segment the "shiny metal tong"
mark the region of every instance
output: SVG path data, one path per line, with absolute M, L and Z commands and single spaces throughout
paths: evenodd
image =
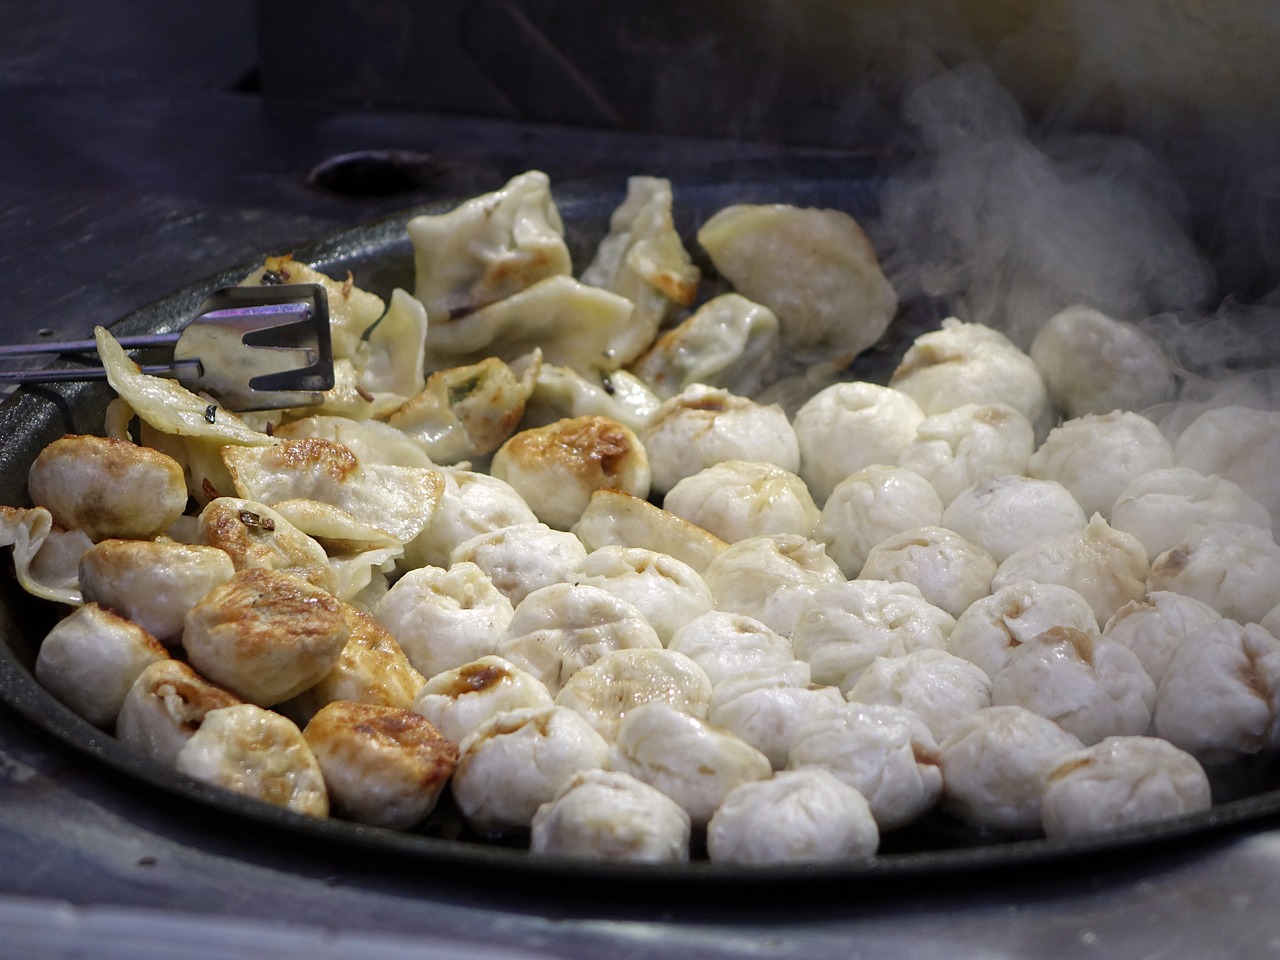
M 229 287 L 212 293 L 204 302 L 197 316 L 178 333 L 119 337 L 118 343 L 128 350 L 173 346 L 172 362 L 142 366 L 143 373 L 176 378 L 190 389 L 211 394 L 230 410 L 245 411 L 318 405 L 335 381 L 327 294 L 320 284 Z M 0 371 L 0 384 L 61 382 L 106 379 L 104 368 L 70 366 L 30 370 Z M 69 358 L 97 350 L 95 340 L 0 346 L 0 359 L 56 353 Z

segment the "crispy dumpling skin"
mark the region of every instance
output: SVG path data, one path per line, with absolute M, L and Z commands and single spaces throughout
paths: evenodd
M 428 720 L 413 711 L 396 707 L 338 700 L 321 708 L 307 725 L 303 734 L 321 768 L 333 809 L 358 822 L 395 829 L 409 829 L 432 812 L 458 761 L 458 745 L 444 738 Z
M 542 522 L 561 530 L 568 529 L 579 519 L 595 489 L 618 489 L 638 497 L 647 497 L 650 484 L 650 472 L 647 454 L 636 433 L 621 423 L 599 415 L 564 420 L 514 434 L 495 454 L 492 465 L 492 475 L 510 484 L 522 497 Z
M 46 446 L 34 460 L 27 478 L 33 504 L 48 508 L 55 523 L 66 529 L 80 529 L 95 541 L 109 538 L 148 539 L 164 531 L 186 509 L 187 495 L 182 466 L 162 452 L 128 442 L 87 435 L 67 435 Z
M 239 498 L 221 497 L 210 502 L 201 513 L 199 519 L 199 535 L 202 543 L 219 548 L 230 557 L 236 570 L 262 568 L 293 573 L 329 592 L 335 592 L 336 581 L 326 553 L 319 543 L 299 530 L 282 515 L 264 504 Z
M 178 771 L 194 778 L 295 812 L 317 817 L 328 816 L 328 796 L 321 770 L 301 731 L 288 718 L 251 704 L 242 704 L 209 711 L 199 728 L 179 751 L 175 761 Z
M 317 683 L 280 706 L 281 712 L 300 722 L 308 721 L 324 706 L 335 701 L 346 701 L 405 709 L 411 707 L 426 678 L 414 668 L 391 632 L 371 615 L 349 605 L 344 608 L 351 633 L 334 667 Z
M 115 736 L 144 754 L 172 766 L 179 751 L 195 732 L 211 710 L 238 705 L 241 701 L 231 693 L 202 677 L 186 663 L 175 659 L 164 659 L 148 666 L 136 679 L 126 695 L 116 720 Z
M 181 640 L 192 665 L 204 675 L 233 691 L 247 701 L 267 707 L 285 701 L 322 680 L 338 661 L 351 632 L 344 603 L 295 575 L 260 569 L 242 571 L 201 599 L 187 615 Z

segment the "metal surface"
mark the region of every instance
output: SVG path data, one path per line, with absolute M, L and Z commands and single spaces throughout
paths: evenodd
M 724 893 L 690 884 L 679 890 L 587 887 L 415 863 L 411 858 L 361 853 L 195 805 L 83 755 L 7 706 L 0 711 L 0 956 L 357 957 L 774 958 L 1195 958 L 1262 957 L 1280 952 L 1280 832 L 1269 824 L 1227 829 L 1182 844 L 1130 847 L 1110 857 L 1085 856 L 1043 868 L 907 877 L 868 884 L 782 884 Z M 193 9 L 155 1 L 113 5 L 39 2 L 1 8 L 0 125 L 23 135 L 0 137 L 0 274 L 7 278 L 4 340 L 84 336 L 99 318 L 120 316 L 226 266 L 292 248 L 307 238 L 415 203 L 489 189 L 531 165 L 546 169 L 557 185 L 590 176 L 618 188 L 630 172 L 695 171 L 707 178 L 805 176 L 834 162 L 831 153 L 442 118 L 282 105 L 230 90 L 254 63 L 252 4 L 216 0 Z M 1211 249 L 1247 277 L 1275 263 L 1273 222 L 1258 211 L 1277 197 L 1264 166 L 1256 176 L 1216 179 L 1198 220 Z M 392 150 L 433 160 L 416 166 L 418 186 L 393 196 L 338 194 L 311 185 L 307 175 L 333 157 Z M 1250 211 L 1243 230 L 1216 229 L 1223 208 Z M 1207 154 L 1178 150 L 1173 159 L 1189 164 Z

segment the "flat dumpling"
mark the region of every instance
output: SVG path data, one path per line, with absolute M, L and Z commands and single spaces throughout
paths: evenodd
M 493 356 L 475 363 L 433 372 L 419 391 L 386 416 L 386 423 L 413 439 L 435 463 L 450 464 L 491 453 L 510 436 L 521 419 L 538 374 L 542 354 L 536 351 L 509 365 Z
M 532 392 L 526 404 L 523 425 L 527 427 L 542 425 L 562 419 L 593 415 L 605 416 L 622 423 L 634 430 L 640 430 L 663 400 L 644 380 L 627 370 L 595 371 L 585 375 L 567 366 L 542 364 L 539 368 Z
M 532 170 L 510 179 L 501 189 L 472 199 L 447 213 L 412 217 L 407 226 L 415 257 L 415 295 L 425 306 L 435 329 L 452 322 L 450 318 L 509 296 L 546 277 L 568 273 L 571 268 L 570 254 L 563 240 L 563 223 L 550 191 L 550 180 L 544 172 Z
M 663 399 L 673 396 L 695 382 L 722 388 L 743 396 L 754 395 L 772 380 L 777 363 L 777 346 L 779 339 L 779 321 L 773 311 L 738 294 L 730 293 L 710 299 L 677 326 L 659 336 L 649 349 L 632 364 L 631 371 L 645 381 Z
M 840 211 L 777 204 L 761 205 L 739 204 L 722 209 L 704 224 L 696 237 L 722 276 L 743 296 L 769 307 L 779 317 L 782 354 L 802 368 L 821 363 L 838 368 L 880 339 L 897 309 L 898 299 L 862 229 L 852 217 Z
M 629 330 L 616 346 L 620 351 L 635 356 L 648 347 L 663 322 L 676 308 L 690 306 L 696 295 L 700 271 L 692 262 L 675 228 L 672 216 L 673 197 L 670 180 L 646 176 L 629 177 L 626 200 L 612 213 L 609 234 L 602 240 L 594 258 L 581 274 L 582 282 L 620 294 L 635 305 Z
M 332 441 L 312 438 L 298 441 L 286 441 L 269 448 L 225 447 L 222 454 L 240 497 L 272 505 L 284 500 L 307 499 L 331 504 L 386 531 L 403 543 L 412 540 L 429 524 L 445 484 L 437 469 L 361 463 L 348 448 Z
M 640 351 L 629 345 L 629 326 L 634 305 L 625 298 L 605 290 L 584 284 L 568 276 L 555 274 L 486 307 L 446 323 L 432 323 L 428 337 L 427 364 L 430 370 L 476 362 L 492 355 L 510 361 L 539 347 L 547 363 L 568 366 L 582 373 L 614 370 L 633 360 Z

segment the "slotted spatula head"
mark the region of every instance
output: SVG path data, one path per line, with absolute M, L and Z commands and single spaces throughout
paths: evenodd
M 179 368 L 178 378 L 189 388 L 211 393 L 232 410 L 246 411 L 317 405 L 335 382 L 327 293 L 320 284 L 296 284 L 288 285 L 231 287 L 217 291 L 207 298 L 196 318 L 182 331 L 174 347 L 174 361 L 198 361 Z

